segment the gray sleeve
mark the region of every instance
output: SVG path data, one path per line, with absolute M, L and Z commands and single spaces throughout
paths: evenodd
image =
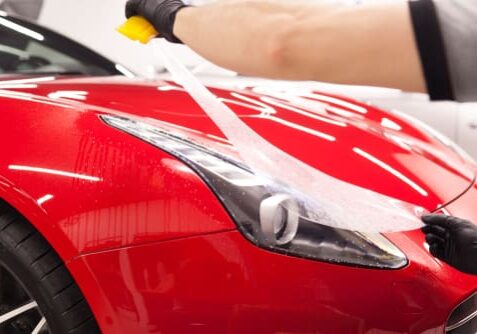
M 477 102 L 477 0 L 434 0 L 436 8 L 448 62 L 449 72 L 455 99 L 461 102 Z

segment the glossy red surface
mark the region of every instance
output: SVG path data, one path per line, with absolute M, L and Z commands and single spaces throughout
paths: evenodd
M 87 291 L 92 297 L 93 310 L 102 316 L 100 320 L 106 332 L 143 333 L 400 333 L 440 333 L 452 307 L 475 289 L 476 279 L 443 266 L 431 259 L 424 250 L 415 245 L 408 249 L 414 258 L 409 266 L 400 271 L 368 270 L 310 261 L 274 254 L 260 249 L 249 243 L 237 232 L 227 232 L 82 256 L 68 266 L 82 280 L 94 276 L 97 280 L 87 285 Z M 400 244 L 412 243 L 412 239 L 421 239 L 418 234 L 403 237 Z
M 10 203 L 34 224 L 64 259 L 84 293 L 104 333 L 221 333 L 226 332 L 295 333 L 312 332 L 341 333 L 402 332 L 421 333 L 427 330 L 441 332 L 450 311 L 477 288 L 477 279 L 463 274 L 432 258 L 424 248 L 424 238 L 420 231 L 387 235 L 408 257 L 410 265 L 400 270 L 375 270 L 354 268 L 285 256 L 262 250 L 251 244 L 237 231 L 234 223 L 210 189 L 190 168 L 167 153 L 104 124 L 98 116 L 105 113 L 148 117 L 188 129 L 210 146 L 225 144 L 222 134 L 185 92 L 171 83 L 134 81 L 121 78 L 50 79 L 26 84 L 17 83 L 7 91 L 0 91 L 0 169 L 0 198 Z M 354 101 L 313 92 L 305 96 L 307 107 L 278 98 L 275 93 L 249 87 L 234 91 L 214 89 L 249 125 L 272 143 L 305 162 L 339 179 L 432 209 L 457 197 L 473 182 L 475 166 L 412 124 L 394 115 Z M 452 213 L 477 220 L 475 205 L 477 188 L 473 188 L 448 209 Z
M 464 166 L 464 162 L 455 153 L 404 120 L 375 108 L 342 98 L 338 99 L 318 93 L 311 94 L 306 98 L 313 108 L 303 109 L 272 96 L 255 92 L 265 90 L 261 87 L 253 89 L 247 88 L 235 91 L 217 90 L 213 91 L 240 115 L 246 123 L 275 145 L 314 167 L 335 177 L 376 191 L 433 209 L 436 201 L 448 201 L 467 188 L 474 175 L 473 168 Z M 92 106 L 113 109 L 105 111 L 124 113 L 157 119 L 198 131 L 209 140 L 208 144 L 213 145 L 210 135 L 223 138 L 222 134 L 208 117 L 182 89 L 168 82 L 148 82 L 116 78 L 108 81 L 103 79 L 68 79 L 39 83 L 36 88 L 21 90 L 45 96 L 61 96 L 73 92 L 83 93 L 79 97 Z M 375 159 L 375 163 L 355 152 L 357 148 Z M 392 168 L 392 172 L 379 166 L 376 161 L 385 163 Z M 403 174 L 407 181 L 396 178 L 397 173 Z M 447 185 L 437 184 L 436 180 L 445 180 Z M 326 102 L 331 98 L 334 103 Z

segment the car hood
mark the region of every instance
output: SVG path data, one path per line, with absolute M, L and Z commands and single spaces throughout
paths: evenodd
M 309 90 L 288 89 L 260 85 L 230 88 L 212 88 L 213 93 L 234 110 L 246 124 L 267 140 L 279 148 L 311 166 L 338 179 L 405 201 L 422 206 L 431 211 L 442 205 L 454 200 L 467 191 L 475 181 L 475 165 L 464 157 L 444 139 L 430 133 L 414 120 L 394 112 L 386 112 L 370 105 L 342 97 Z M 189 95 L 179 86 L 169 81 L 149 81 L 119 77 L 103 78 L 68 77 L 58 78 L 50 77 L 24 78 L 0 82 L 0 89 L 3 85 L 11 90 L 43 96 L 51 100 L 74 101 L 91 110 L 150 118 L 156 120 L 197 137 L 210 146 L 221 150 L 229 145 L 221 132 Z

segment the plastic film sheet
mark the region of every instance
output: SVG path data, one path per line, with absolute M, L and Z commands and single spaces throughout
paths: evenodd
M 156 54 L 163 59 L 165 65 L 175 81 L 183 87 L 215 123 L 238 152 L 241 159 L 263 182 L 272 195 L 285 195 L 294 200 L 284 201 L 282 205 L 288 210 L 316 223 L 336 228 L 368 233 L 396 232 L 416 229 L 422 226 L 420 216 L 426 211 L 421 207 L 410 204 L 337 179 L 306 164 L 276 147 L 247 126 L 235 113 L 212 93 L 171 54 L 167 41 L 155 40 L 153 46 Z

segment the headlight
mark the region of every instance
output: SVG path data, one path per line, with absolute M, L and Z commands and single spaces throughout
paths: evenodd
M 263 179 L 256 176 L 245 166 L 236 160 L 198 144 L 190 138 L 182 136 L 166 127 L 157 127 L 144 122 L 115 116 L 101 116 L 104 122 L 109 125 L 141 139 L 177 157 L 198 173 L 217 195 L 236 223 L 239 229 L 248 240 L 260 247 L 287 255 L 356 266 L 390 269 L 401 268 L 407 264 L 407 259 L 402 252 L 381 234 L 367 234 L 334 228 L 320 224 L 318 219 L 309 219 L 310 214 L 300 214 L 308 209 L 297 201 L 292 192 L 286 191 L 279 184 L 275 187 L 265 186 Z

